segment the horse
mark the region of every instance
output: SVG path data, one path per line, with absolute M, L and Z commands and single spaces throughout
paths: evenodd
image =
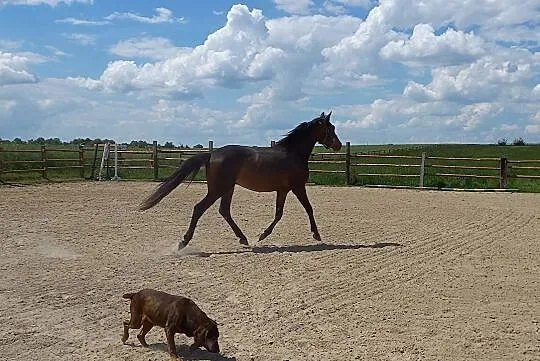
M 307 213 L 313 238 L 319 242 L 322 242 L 313 214 L 313 209 L 307 196 L 305 185 L 309 177 L 308 161 L 316 142 L 337 152 L 341 149 L 342 144 L 335 131 L 335 127 L 330 121 L 331 111 L 326 116 L 323 111 L 319 117 L 307 122 L 303 122 L 290 131 L 272 147 L 264 147 L 233 145 L 227 145 L 208 152 L 201 153 L 186 159 L 174 173 L 158 186 L 156 190 L 140 204 L 139 209 L 144 211 L 156 205 L 191 174 L 191 181 L 203 165 L 206 169 L 207 185 L 207 195 L 194 206 L 189 228 L 178 245 L 179 250 L 187 246 L 193 236 L 198 221 L 205 211 L 221 197 L 219 212 L 229 225 L 243 246 L 249 246 L 247 238 L 232 218 L 230 210 L 235 184 L 256 192 L 276 192 L 275 218 L 259 237 L 259 242 L 269 236 L 283 215 L 284 204 L 290 190 L 295 195 Z

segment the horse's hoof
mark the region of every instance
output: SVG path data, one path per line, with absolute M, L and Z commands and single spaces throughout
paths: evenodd
M 183 249 L 188 245 L 183 243 L 185 242 L 179 242 L 178 247 L 178 251 L 182 250 Z
M 320 235 L 318 234 L 320 233 L 313 233 L 313 238 L 317 241 L 321 243 L 322 243 L 322 240 Z
M 239 239 L 240 244 L 245 246 L 249 246 L 248 240 L 244 238 L 240 238 L 242 239 Z

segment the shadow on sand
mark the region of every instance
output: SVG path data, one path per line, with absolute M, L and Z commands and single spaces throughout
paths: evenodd
M 181 360 L 190 361 L 202 360 L 219 361 L 237 361 L 236 357 L 230 357 L 219 354 L 211 353 L 203 349 L 190 350 L 188 345 L 182 344 L 177 344 L 176 349 L 178 356 L 181 357 Z M 149 344 L 149 348 L 155 351 L 161 351 L 168 354 L 168 346 L 164 343 Z M 137 347 L 144 348 L 144 347 L 138 344 L 132 343 L 126 343 L 126 345 L 137 348 Z
M 206 252 L 202 252 L 191 250 L 187 250 L 185 248 L 177 253 L 179 255 L 190 255 L 200 257 L 209 257 L 213 255 L 220 255 L 243 254 L 249 253 L 260 254 L 283 253 L 319 252 L 323 251 L 342 250 L 374 249 L 390 247 L 402 247 L 401 243 L 391 242 L 381 242 L 369 245 L 355 244 L 329 244 L 325 243 L 305 245 L 284 245 L 280 246 L 276 245 L 245 247 L 244 249 L 229 251 Z

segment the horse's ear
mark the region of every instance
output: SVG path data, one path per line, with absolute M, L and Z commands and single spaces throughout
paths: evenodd
M 325 121 L 328 122 L 330 122 L 330 117 L 332 113 L 332 111 L 330 111 L 325 117 Z
M 323 111 L 320 116 L 321 119 L 325 119 L 325 114 Z

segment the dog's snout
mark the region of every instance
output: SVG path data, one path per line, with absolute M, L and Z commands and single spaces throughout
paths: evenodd
M 218 343 L 217 340 L 215 341 L 208 342 L 206 346 L 207 350 L 213 353 L 218 353 L 220 352 L 220 348 Z

